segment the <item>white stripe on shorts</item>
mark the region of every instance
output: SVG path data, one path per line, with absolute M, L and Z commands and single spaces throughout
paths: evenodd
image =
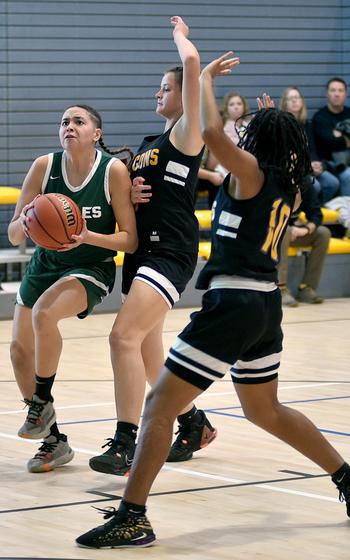
M 243 277 L 236 275 L 217 275 L 212 278 L 210 282 L 209 289 L 246 289 L 265 292 L 270 292 L 275 291 L 277 287 L 276 283 L 259 280 L 252 278 Z
M 109 293 L 109 290 L 107 286 L 101 282 L 97 280 L 92 276 L 79 273 L 71 273 L 73 274 L 69 274 L 69 276 L 85 279 L 85 280 L 89 281 L 94 284 L 100 288 L 105 291 L 106 295 Z
M 177 337 L 170 350 L 169 358 L 174 361 L 182 365 L 188 369 L 195 372 L 204 377 L 215 381 L 224 376 L 229 369 L 231 364 L 220 360 L 188 344 L 178 337 Z M 197 363 L 196 365 L 192 364 L 185 360 L 182 359 L 170 352 L 172 349 L 187 358 Z M 211 369 L 216 372 L 218 372 L 218 375 L 211 374 L 200 367 L 202 366 Z
M 174 286 L 167 277 L 158 272 L 151 268 L 146 266 L 141 266 L 137 271 L 135 279 L 142 281 L 149 285 L 161 295 L 171 309 L 174 303 L 176 303 L 180 299 L 180 295 Z M 160 286 L 156 285 L 159 284 Z
M 278 373 L 278 371 L 281 355 L 281 351 L 255 360 L 247 361 L 238 360 L 231 369 L 230 373 L 232 377 L 241 378 L 262 378 L 270 376 Z M 240 370 L 248 370 L 243 373 L 239 373 L 233 370 L 233 368 Z M 270 368 L 268 372 L 256 371 L 266 368 Z
M 23 301 L 20 294 L 20 288 L 19 288 L 16 295 L 16 303 L 20 305 L 24 305 Z

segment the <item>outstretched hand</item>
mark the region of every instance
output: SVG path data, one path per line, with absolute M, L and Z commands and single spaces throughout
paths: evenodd
M 275 104 L 268 94 L 264 93 L 262 97 L 262 99 L 259 97 L 257 97 L 257 101 L 258 107 L 259 110 L 271 108 L 275 108 Z
M 189 35 L 189 27 L 188 27 L 180 16 L 172 16 L 170 21 L 173 26 L 174 26 L 173 33 L 174 34 L 179 31 L 183 33 L 183 35 L 187 38 Z
M 230 74 L 233 67 L 240 63 L 239 57 L 233 57 L 233 51 L 229 51 L 220 57 L 210 62 L 202 71 L 202 75 L 208 74 L 213 78 L 217 76 Z

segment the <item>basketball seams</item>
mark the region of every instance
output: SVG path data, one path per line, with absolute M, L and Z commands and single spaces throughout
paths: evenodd
M 62 246 L 63 244 L 63 243 L 52 236 L 46 229 L 40 221 L 34 207 L 33 206 L 32 210 L 34 214 L 36 222 L 39 224 L 40 228 L 44 231 L 47 236 L 58 244 Z M 30 232 L 30 227 L 29 229 L 29 234 Z M 39 245 L 41 244 L 39 243 L 38 243 Z
M 55 250 L 60 249 L 65 243 L 71 243 L 71 235 L 80 233 L 83 225 L 80 210 L 76 203 L 68 197 L 59 193 L 48 193 L 39 196 L 28 213 L 32 215 L 32 224 L 28 225 L 29 235 L 36 244 L 49 250 Z
M 60 210 L 62 210 L 62 206 L 59 201 L 57 206 L 54 200 L 56 199 L 53 199 L 47 195 L 46 198 L 52 205 L 55 209 L 56 212 L 59 217 L 63 227 L 67 240 L 66 242 L 70 244 L 71 240 L 69 232 L 67 229 L 65 222 L 61 215 Z M 56 195 L 56 193 L 49 193 L 47 194 L 52 194 Z M 57 199 L 59 200 L 58 196 Z

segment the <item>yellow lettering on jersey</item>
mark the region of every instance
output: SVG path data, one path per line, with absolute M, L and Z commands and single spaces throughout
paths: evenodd
M 158 158 L 159 150 L 160 149 L 156 148 L 151 151 L 150 164 L 154 166 L 158 164 Z
M 266 255 L 270 250 L 270 256 L 274 261 L 278 261 L 278 244 L 285 228 L 287 226 L 291 210 L 287 204 L 283 204 L 283 199 L 277 199 L 273 203 L 269 221 L 269 229 L 264 243 L 261 249 Z
M 154 166 L 158 164 L 158 158 L 159 150 L 158 148 L 154 148 L 136 156 L 135 157 L 132 164 L 132 171 L 136 171 L 143 168 L 149 166 L 147 165 L 152 165 Z

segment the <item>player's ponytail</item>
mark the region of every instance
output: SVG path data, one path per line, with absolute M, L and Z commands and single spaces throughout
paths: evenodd
M 98 140 L 99 144 L 104 151 L 109 154 L 114 156 L 123 153 L 127 153 L 128 155 L 127 156 L 123 158 L 118 158 L 129 168 L 132 160 L 134 156 L 134 154 L 130 148 L 125 146 L 122 147 L 114 151 L 108 148 L 104 143 L 102 137 Z

